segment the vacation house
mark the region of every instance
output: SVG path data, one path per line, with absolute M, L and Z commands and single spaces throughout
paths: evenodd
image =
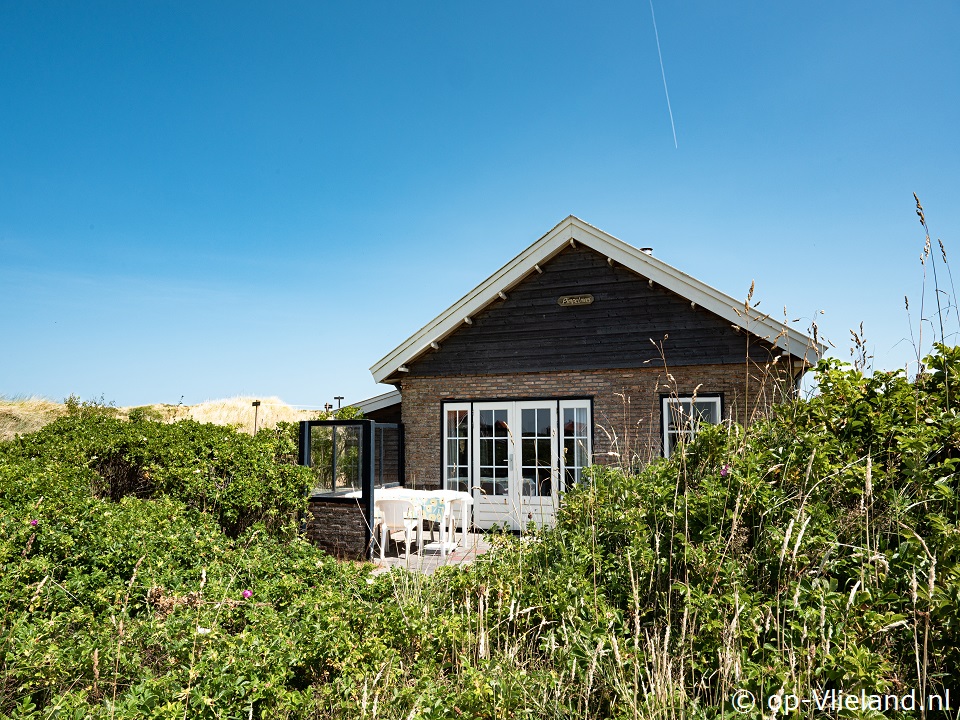
M 460 489 L 474 494 L 473 523 L 480 527 L 506 524 L 516 529 L 532 522 L 550 522 L 561 495 L 591 462 L 634 465 L 669 453 L 701 425 L 729 419 L 746 423 L 795 389 L 800 377 L 824 349 L 801 333 L 659 260 L 649 248 L 637 249 L 571 215 L 370 368 L 376 381 L 393 385 L 398 389 L 361 404 L 368 417 L 402 421 L 405 432 L 405 480 L 408 487 Z

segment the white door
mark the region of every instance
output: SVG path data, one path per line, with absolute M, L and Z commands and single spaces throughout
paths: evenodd
M 475 403 L 473 407 L 473 466 L 474 522 L 483 529 L 502 524 L 510 529 L 521 530 L 531 522 L 539 524 L 552 522 L 559 497 L 558 451 L 555 401 Z
M 582 470 L 591 462 L 591 405 L 589 399 L 537 400 L 487 402 L 456 401 L 444 402 L 442 407 L 443 485 L 446 489 L 473 493 L 473 524 L 487 530 L 495 525 L 518 530 L 525 529 L 530 524 L 552 524 L 562 493 L 581 481 Z
M 556 402 L 525 401 L 515 403 L 515 421 L 519 431 L 518 445 L 515 450 L 516 463 L 515 496 L 519 512 L 519 523 L 514 525 L 514 529 L 522 529 L 532 522 L 538 525 L 552 524 L 562 488 L 558 470 L 558 445 L 556 415 Z

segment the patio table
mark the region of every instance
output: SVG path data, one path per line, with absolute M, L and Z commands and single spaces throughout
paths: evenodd
M 421 508 L 432 499 L 439 499 L 446 503 L 459 502 L 461 506 L 461 520 L 465 538 L 469 527 L 469 506 L 473 504 L 473 496 L 469 493 L 451 490 L 441 490 L 431 491 L 410 489 L 400 486 L 374 490 L 374 502 L 378 499 L 406 499 L 415 503 Z M 422 525 L 419 531 L 418 543 L 422 548 Z M 458 544 L 454 533 L 452 540 L 453 548 Z

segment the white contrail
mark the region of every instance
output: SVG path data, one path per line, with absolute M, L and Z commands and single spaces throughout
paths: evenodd
M 673 134 L 673 138 L 675 143 L 675 148 L 678 148 L 677 139 L 673 115 L 669 97 L 662 56 L 653 5 L 653 1 L 649 0 L 658 51 L 666 98 Z

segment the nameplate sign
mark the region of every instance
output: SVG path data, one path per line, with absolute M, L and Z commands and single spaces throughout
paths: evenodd
M 594 297 L 590 294 L 581 294 L 579 295 L 575 295 L 561 296 L 558 300 L 558 305 L 564 307 L 583 306 L 592 304 L 594 301 Z

